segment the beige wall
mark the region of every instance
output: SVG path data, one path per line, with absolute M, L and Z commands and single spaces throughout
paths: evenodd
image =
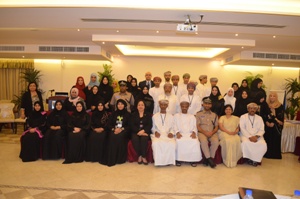
M 204 74 L 208 75 L 208 78 L 213 77 L 219 78 L 219 82 L 218 84 L 223 95 L 233 82 L 240 84 L 242 80 L 246 76 L 248 71 L 254 74 L 262 74 L 264 82 L 268 90 L 282 90 L 286 78 L 297 78 L 299 75 L 299 69 L 280 68 L 247 66 L 220 66 L 220 61 L 215 61 L 195 59 L 171 58 L 159 58 L 137 57 L 117 57 L 112 64 L 116 80 L 125 79 L 128 74 L 131 74 L 140 81 L 143 81 L 145 72 L 150 71 L 152 72 L 152 76 L 158 76 L 163 77 L 163 72 L 170 70 L 173 74 L 177 74 L 181 77 L 183 73 L 187 72 L 191 74 L 191 80 L 198 80 L 199 75 Z M 102 64 L 110 64 L 109 62 L 97 61 L 75 61 L 65 60 L 63 61 L 53 61 L 51 62 L 39 61 L 35 63 L 35 68 L 41 70 L 43 75 L 40 87 L 45 91 L 53 89 L 56 91 L 65 91 L 69 92 L 70 88 L 74 85 L 78 76 L 83 76 L 87 85 L 89 81 L 90 74 L 94 72 L 103 71 Z M 45 100 L 47 95 L 51 94 L 46 92 L 44 98 Z

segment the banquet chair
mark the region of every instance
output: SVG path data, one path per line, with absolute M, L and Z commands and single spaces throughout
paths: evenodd
M 13 109 L 15 105 L 13 103 L 9 102 L 2 102 L 4 103 L 0 103 L 0 131 L 2 130 L 2 126 L 6 123 L 11 123 L 12 129 L 14 133 L 14 125 L 15 119 L 13 111 Z

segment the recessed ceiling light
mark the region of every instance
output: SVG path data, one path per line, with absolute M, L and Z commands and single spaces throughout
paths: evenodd
M 158 29 L 156 32 L 157 33 L 159 33 Z
M 241 48 L 244 49 L 243 45 Z
M 77 29 L 78 33 L 80 30 L 81 29 Z
M 276 64 L 272 63 L 272 67 L 273 66 Z
M 22 56 L 22 58 L 25 58 L 25 56 Z
M 121 51 L 123 55 L 132 56 L 148 56 L 179 57 L 184 57 L 205 58 L 212 58 L 228 50 L 230 49 L 228 48 L 213 48 L 193 47 L 189 47 L 169 46 L 165 46 L 162 48 L 158 48 L 157 46 L 153 46 L 131 45 L 121 45 L 117 44 L 116 47 Z
M 273 37 L 274 38 L 276 38 L 275 34 Z
M 235 35 L 236 36 L 238 36 L 237 32 Z
M 102 42 L 102 44 L 105 44 L 105 42 Z
M 197 35 L 198 35 L 198 32 L 194 33 Z
M 115 31 L 118 32 L 119 32 L 119 30 Z

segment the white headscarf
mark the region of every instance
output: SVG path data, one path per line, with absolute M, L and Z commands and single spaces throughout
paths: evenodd
M 235 109 L 235 105 L 236 99 L 234 96 L 234 92 L 233 88 L 230 87 L 227 92 L 226 96 L 224 98 L 225 102 L 224 105 L 230 104 L 232 106 L 233 110 Z M 231 89 L 233 93 L 233 95 L 232 96 L 228 96 L 228 93 Z

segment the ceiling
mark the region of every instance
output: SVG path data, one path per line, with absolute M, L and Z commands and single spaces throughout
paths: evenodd
M 199 9 L 184 10 L 180 9 L 156 9 L 116 7 L 95 7 L 39 6 L 41 7 L 31 6 L 22 7 L 1 5 L 0 10 L 0 58 L 23 58 L 68 59 L 99 60 L 110 60 L 109 57 L 126 56 L 115 45 L 147 46 L 153 49 L 185 49 L 195 47 L 203 49 L 210 48 L 229 48 L 229 50 L 210 58 L 216 60 L 224 60 L 230 57 L 240 57 L 247 52 L 256 52 L 299 55 L 299 59 L 279 61 L 282 66 L 293 66 L 300 67 L 300 11 L 291 15 L 219 11 L 203 11 Z M 90 52 L 40 52 L 36 50 L 40 46 L 88 47 Z M 203 15 L 203 19 L 198 25 L 198 33 L 181 33 L 176 31 L 177 24 L 185 22 L 188 14 L 192 22 L 200 21 L 200 15 Z M 24 46 L 23 51 L 7 50 L 6 46 Z M 263 60 L 264 64 L 274 64 L 274 60 Z M 253 60 L 259 64 L 262 60 Z

